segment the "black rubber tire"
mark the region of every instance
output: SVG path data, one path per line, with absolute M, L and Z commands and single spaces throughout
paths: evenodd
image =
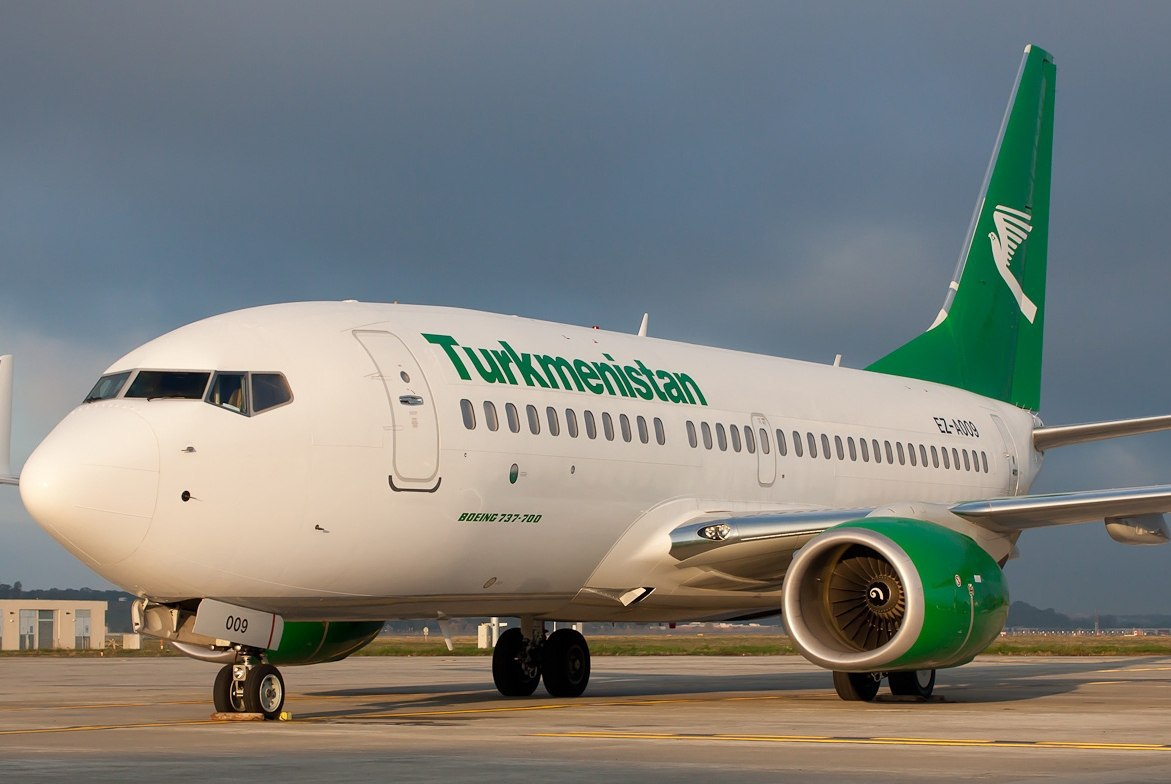
M 492 671 L 494 683 L 501 695 L 508 697 L 526 697 L 532 695 L 540 681 L 540 669 L 538 665 L 534 674 L 527 673 L 521 661 L 528 647 L 520 629 L 514 628 L 506 631 L 500 636 L 494 649 L 492 659 Z
M 237 713 L 244 712 L 246 708 L 243 695 L 234 694 L 233 665 L 226 665 L 219 670 L 216 676 L 213 687 L 213 702 L 216 712 L 223 713 Z
M 901 672 L 893 672 L 889 674 L 888 681 L 891 693 L 897 696 L 907 696 L 927 699 L 932 695 L 936 680 L 936 671 L 932 669 Z
M 248 713 L 262 713 L 267 721 L 279 718 L 285 699 L 285 688 L 283 678 L 275 666 L 268 664 L 261 664 L 251 669 L 245 682 L 245 703 Z
M 834 688 L 841 699 L 847 701 L 859 701 L 870 702 L 874 700 L 878 693 L 880 682 L 871 673 L 850 673 L 834 671 L 833 676 Z
M 542 650 L 542 675 L 546 691 L 552 696 L 560 698 L 574 698 L 580 696 L 585 690 L 589 681 L 591 665 L 588 644 L 583 636 L 575 629 L 558 629 L 547 638 Z

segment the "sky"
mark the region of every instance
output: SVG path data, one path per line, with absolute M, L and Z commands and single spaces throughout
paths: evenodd
M 1157 3 L 589 2 L 0 2 L 0 353 L 16 354 L 13 461 L 18 466 L 113 360 L 151 338 L 204 316 L 281 301 L 354 299 L 452 305 L 634 332 L 647 311 L 654 336 L 776 355 L 861 367 L 926 328 L 943 302 L 1025 43 L 1035 42 L 1055 54 L 1058 77 L 1042 417 L 1053 424 L 1169 413 L 1167 204 L 1171 201 L 1171 5 Z M 1073 613 L 1171 612 L 1171 549 L 1118 546 L 1098 524 L 1026 532 L 1006 572 L 1014 599 Z M 1171 432 L 1050 451 L 1035 492 L 1171 483 Z M 31 523 L 14 488 L 0 488 L 0 582 L 36 587 L 107 586 Z

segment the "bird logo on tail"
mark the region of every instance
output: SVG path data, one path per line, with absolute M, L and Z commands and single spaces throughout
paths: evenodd
M 1028 213 L 998 204 L 994 209 L 993 216 L 996 231 L 988 234 L 995 265 L 1017 302 L 1022 314 L 1030 323 L 1034 323 L 1037 313 L 1037 307 L 1024 292 L 1019 282 L 1009 268 L 1015 252 L 1028 236 L 1032 229 L 1031 217 Z

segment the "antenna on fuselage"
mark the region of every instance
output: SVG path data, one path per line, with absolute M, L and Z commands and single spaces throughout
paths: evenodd
M 642 319 L 640 327 L 638 331 L 638 336 L 643 337 L 647 336 L 649 317 L 649 313 L 644 313 Z

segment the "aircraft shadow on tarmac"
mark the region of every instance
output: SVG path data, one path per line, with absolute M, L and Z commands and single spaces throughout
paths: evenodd
M 1165 657 L 1101 659 L 1079 657 L 1066 660 L 1046 659 L 1038 662 L 989 660 L 940 672 L 933 703 L 991 703 L 1024 701 L 1073 692 L 1086 683 L 1088 674 L 1119 668 L 1141 667 L 1155 663 L 1168 664 Z M 764 661 L 759 674 L 659 674 L 605 667 L 595 669 L 593 680 L 582 701 L 655 699 L 725 694 L 783 697 L 791 691 L 794 697 L 823 697 L 828 701 L 837 701 L 828 671 L 812 669 L 807 672 L 769 672 Z M 336 710 L 314 711 L 309 715 L 324 718 L 332 716 L 447 710 L 455 711 L 527 703 L 525 699 L 503 698 L 493 687 L 485 674 L 485 680 L 311 691 L 306 696 L 368 698 L 365 702 Z M 906 703 L 908 698 L 893 698 L 884 687 L 875 703 Z M 551 700 L 540 686 L 530 701 Z M 857 707 L 842 701 L 843 709 Z M 719 668 L 718 660 L 713 660 L 714 670 Z

